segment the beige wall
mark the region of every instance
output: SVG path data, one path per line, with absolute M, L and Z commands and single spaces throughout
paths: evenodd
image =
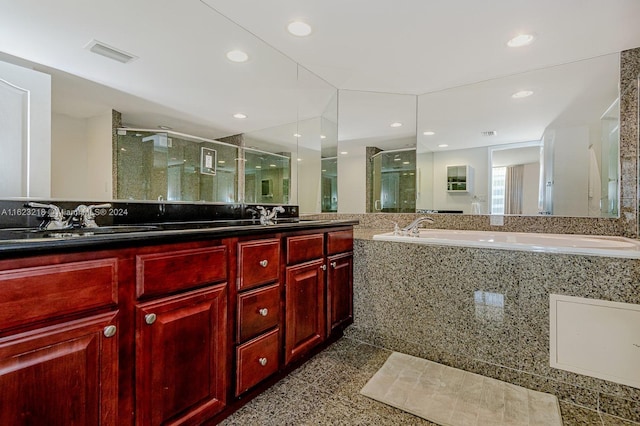
M 87 174 L 87 147 L 86 143 L 87 135 L 87 120 L 54 113 L 52 117 L 52 127 L 51 142 L 52 146 L 51 197 L 59 199 L 77 199 L 88 195 Z

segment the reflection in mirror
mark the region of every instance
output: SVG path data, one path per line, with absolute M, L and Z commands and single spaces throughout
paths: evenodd
M 612 54 L 422 95 L 418 100 L 418 119 L 417 166 L 419 175 L 417 209 L 439 210 L 459 210 L 465 213 L 544 214 L 575 216 L 615 217 L 618 213 L 619 168 L 618 163 L 618 104 L 619 54 Z M 446 192 L 447 165 L 470 165 L 474 172 L 473 190 L 465 193 Z M 542 163 L 538 166 L 528 158 L 527 150 L 512 151 L 511 154 L 522 153 L 523 158 L 500 159 L 510 151 L 500 153 L 498 147 L 515 148 L 524 141 L 542 147 L 542 155 L 536 155 Z M 503 173 L 493 168 L 506 167 Z M 517 174 L 527 177 L 510 179 Z M 539 175 L 537 184 L 534 169 Z M 517 169 L 526 169 L 521 174 Z M 514 194 L 510 190 L 522 192 Z
M 322 169 L 321 168 L 322 190 L 322 201 L 321 212 L 337 212 L 337 202 L 338 198 L 337 187 L 337 157 L 335 156 L 323 157 L 321 161 Z
M 223 159 L 219 149 L 216 165 L 218 171 L 228 168 L 237 169 L 235 190 L 230 191 L 220 172 L 213 179 L 219 183 L 209 188 L 192 186 L 186 191 L 184 185 L 191 178 L 188 165 L 172 164 L 169 146 L 167 151 L 165 172 L 167 187 L 156 187 L 152 178 L 136 191 L 119 192 L 116 184 L 112 189 L 112 160 L 117 166 L 118 158 L 112 156 L 112 109 L 123 114 L 116 127 L 154 129 L 163 124 L 178 132 L 209 140 L 225 140 L 232 136 L 234 145 L 268 152 L 291 159 L 297 165 L 299 139 L 293 134 L 301 134 L 318 144 L 321 135 L 337 144 L 337 89 L 305 70 L 300 70 L 295 62 L 214 10 L 205 2 L 194 2 L 165 9 L 144 10 L 145 22 L 162 22 L 166 16 L 190 16 L 189 20 L 178 20 L 182 40 L 189 40 L 193 49 L 183 49 L 173 55 L 171 62 L 157 52 L 157 40 L 164 40 L 168 33 L 162 26 L 150 26 L 145 33 L 148 37 L 135 39 L 136 52 L 141 58 L 132 66 L 125 66 L 58 40 L 60 36 L 85 38 L 82 28 L 104 28 L 104 18 L 87 4 L 74 5 L 74 14 L 60 12 L 65 8 L 47 9 L 47 16 L 55 16 L 57 24 L 66 28 L 69 33 L 52 34 L 33 24 L 33 8 L 16 3 L 12 8 L 11 27 L 15 34 L 4 44 L 14 56 L 0 52 L 0 59 L 51 76 L 51 112 L 46 112 L 46 128 L 52 128 L 45 150 L 38 148 L 37 153 L 47 153 L 46 160 L 37 159 L 40 166 L 37 170 L 47 172 L 41 186 L 47 191 L 32 191 L 30 195 L 65 199 L 106 200 L 118 197 L 148 199 L 165 198 L 244 202 L 245 195 L 262 199 L 261 179 L 255 176 L 255 169 L 248 169 L 238 155 Z M 309 193 L 308 211 L 320 212 L 320 146 L 309 148 L 317 154 L 309 159 L 301 177 L 305 193 Z M 298 168 L 289 165 L 288 178 L 271 179 L 273 203 L 298 203 Z M 231 46 L 243 49 L 250 59 L 244 63 L 232 62 L 225 57 Z M 207 55 L 192 55 L 205 40 Z M 314 124 L 313 132 L 301 133 L 306 122 Z M 119 28 L 116 39 L 131 39 Z M 97 83 L 77 76 L 91 76 L 102 83 Z M 27 195 L 6 191 L 1 196 Z M 20 52 L 29 52 L 29 58 L 19 58 Z M 193 158 L 184 156 L 188 163 L 196 160 L 193 152 Z M 169 179 L 180 189 L 173 191 Z M 63 51 L 65 55 L 53 55 L 54 51 Z M 250 187 L 252 178 L 257 179 L 254 187 Z M 23 149 L 16 141 L 15 151 Z M 251 175 L 245 182 L 245 171 Z
M 416 180 L 416 152 L 414 148 L 407 149 L 380 151 L 369 157 L 372 163 L 370 180 L 372 184 L 372 194 L 371 201 L 372 205 L 368 206 L 368 212 L 411 213 L 415 212 L 416 190 L 415 186 Z
M 298 66 L 298 115 L 297 128 L 295 132 L 298 146 L 297 165 L 298 202 L 301 213 L 317 213 L 325 211 L 325 207 L 332 208 L 332 198 L 334 209 L 337 202 L 337 196 L 332 196 L 337 190 L 337 175 L 331 179 L 325 180 L 325 162 L 321 159 L 328 156 L 334 156 L 337 145 L 337 118 L 338 104 L 336 88 L 307 70 L 303 67 Z
M 273 203 L 280 204 L 289 204 L 290 192 L 290 182 L 291 160 L 289 156 L 253 150 L 249 149 L 244 149 L 245 185 L 245 202 L 265 204 Z
M 411 171 L 383 167 L 383 158 L 390 158 L 390 163 L 399 163 L 393 160 L 398 152 L 389 155 L 375 156 L 382 151 L 402 150 L 415 150 L 416 134 L 416 96 L 408 95 L 345 90 L 340 90 L 339 130 L 338 155 L 339 196 L 338 211 L 344 213 L 360 213 L 382 211 L 383 187 L 389 199 L 388 211 L 397 211 L 414 210 L 407 191 L 415 190 L 415 181 L 407 187 L 400 184 L 415 179 L 415 166 L 411 166 L 414 176 L 410 176 Z M 388 174 L 389 178 L 383 186 L 383 171 Z M 379 167 L 374 166 L 377 157 L 380 163 Z M 373 182 L 376 174 L 377 181 Z M 404 155 L 411 155 L 409 151 Z
M 237 198 L 236 182 L 237 178 L 236 161 L 238 154 L 238 147 L 231 145 L 172 132 L 159 132 L 126 128 L 118 129 L 117 148 L 117 178 L 116 198 L 132 200 L 200 201 L 215 202 L 235 202 Z
M 541 183 L 541 162 L 542 148 L 540 142 L 517 144 L 507 144 L 490 148 L 491 168 L 490 195 L 490 214 L 504 214 L 535 215 L 542 210 Z M 481 213 L 479 201 L 476 212 Z

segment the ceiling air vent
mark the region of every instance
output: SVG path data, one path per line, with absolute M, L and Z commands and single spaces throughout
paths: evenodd
M 127 63 L 133 60 L 137 59 L 137 57 L 116 48 L 109 46 L 102 42 L 96 40 L 92 40 L 84 47 L 92 52 L 100 55 L 117 61 L 123 63 Z
M 489 131 L 483 131 L 482 130 L 481 135 L 486 137 L 489 136 L 495 136 L 497 135 L 497 131 L 493 130 Z

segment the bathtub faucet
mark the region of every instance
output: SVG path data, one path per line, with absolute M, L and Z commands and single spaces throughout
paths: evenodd
M 423 216 L 416 219 L 405 227 L 399 230 L 400 235 L 411 236 L 418 236 L 419 232 L 419 225 L 424 222 L 431 223 L 435 222 L 431 217 Z M 396 230 L 393 231 L 396 233 Z

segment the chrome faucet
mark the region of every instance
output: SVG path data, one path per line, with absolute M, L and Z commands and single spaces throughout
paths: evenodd
M 416 219 L 408 225 L 403 228 L 397 230 L 397 224 L 393 234 L 397 235 L 414 236 L 418 236 L 419 232 L 419 225 L 424 222 L 431 223 L 435 222 L 431 217 L 423 216 Z
M 68 229 L 76 227 L 91 228 L 97 228 L 98 226 L 95 221 L 96 214 L 94 209 L 103 208 L 107 208 L 112 207 L 110 203 L 95 205 L 78 205 L 74 211 L 65 219 L 63 211 L 57 206 L 53 204 L 46 204 L 35 202 L 28 202 L 27 206 L 35 208 L 40 208 L 47 209 L 47 212 L 38 228 L 42 230 L 53 230 Z
M 256 208 L 260 213 L 260 225 L 272 225 L 274 220 L 277 216 L 278 211 L 279 212 L 284 214 L 285 210 L 282 206 L 273 207 L 271 211 L 261 206 L 256 206 Z
M 72 221 L 75 217 L 78 220 L 80 227 L 87 228 L 97 228 L 98 226 L 95 221 L 96 213 L 95 209 L 105 209 L 111 207 L 111 203 L 103 203 L 105 204 L 91 205 L 87 206 L 82 204 L 77 206 L 73 213 L 68 220 L 71 225 L 73 224 Z
M 64 229 L 69 226 L 64 219 L 64 215 L 61 209 L 57 206 L 53 204 L 46 204 L 35 202 L 28 202 L 26 205 L 29 207 L 46 209 L 46 213 L 43 218 L 43 220 L 38 227 L 39 229 L 44 230 L 55 230 Z

